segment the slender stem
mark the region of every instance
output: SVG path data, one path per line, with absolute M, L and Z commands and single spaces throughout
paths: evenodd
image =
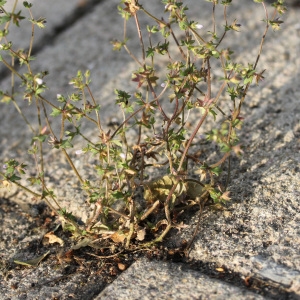
M 75 173 L 77 177 L 81 184 L 84 184 L 84 181 L 77 170 L 72 161 L 70 157 L 65 149 L 61 149 L 61 150 L 64 154 L 69 164 Z M 42 101 L 42 104 L 44 112 L 46 122 L 49 130 L 52 135 L 55 139 L 57 139 L 51 126 L 48 118 L 46 109 L 44 104 Z M 87 190 L 86 191 L 89 196 L 91 192 Z
M 37 114 L 39 130 L 39 134 L 41 134 L 42 130 L 41 116 L 39 100 L 40 99 L 36 98 L 36 102 Z M 41 141 L 39 141 L 39 145 L 40 161 L 41 171 L 43 174 L 43 179 L 44 177 L 44 162 L 43 149 L 43 145 Z
M 33 47 L 34 37 L 35 26 L 32 22 L 32 27 L 31 36 L 29 48 L 28 53 L 28 57 L 30 57 Z M 33 20 L 33 16 L 31 11 L 32 10 L 28 9 L 31 19 Z
M 195 128 L 185 148 L 180 161 L 177 172 L 179 173 L 184 163 L 185 158 L 190 147 L 192 142 L 203 123 L 207 116 L 209 112 L 209 108 L 211 107 L 207 107 L 202 117 Z M 211 90 L 210 83 L 211 85 L 210 76 L 210 68 L 208 68 L 207 79 L 207 87 L 208 85 L 207 93 L 207 98 L 210 99 L 211 97 Z M 209 64 L 208 61 L 207 63 Z
M 178 167 L 177 172 L 178 173 L 180 172 L 184 163 L 185 158 L 193 140 L 196 135 L 198 131 L 202 125 L 208 114 L 209 110 L 209 108 L 206 108 L 204 113 L 197 125 L 192 133 L 192 134 L 185 148 L 183 153 L 182 154 L 180 162 Z
M 261 52 L 262 54 L 263 45 L 265 41 L 266 35 L 268 31 L 269 27 L 269 21 L 268 12 L 265 6 L 264 2 L 262 2 L 263 7 L 264 7 L 266 18 L 266 25 L 265 30 L 261 39 L 260 45 L 257 57 L 254 65 L 254 69 L 256 69 L 258 63 L 260 58 Z M 250 86 L 250 81 L 246 86 L 244 92 L 244 94 L 239 103 L 238 107 L 235 111 L 232 117 L 233 121 L 238 117 L 240 113 L 241 107 L 244 101 L 248 90 Z M 275 17 L 276 12 L 275 10 L 274 15 Z
M 158 102 L 159 98 L 160 97 L 157 97 L 153 87 L 148 77 L 147 79 L 148 87 L 149 87 L 151 92 L 153 96 L 156 100 L 156 103 L 159 109 L 165 120 L 169 120 L 169 119 L 161 106 L 159 100 Z
M 1 59 L 3 60 L 1 61 L 10 71 L 16 75 L 25 82 L 26 82 L 26 81 L 25 77 L 24 77 L 15 70 L 17 69 L 15 69 L 6 62 L 5 59 Z
M 216 163 L 209 166 L 209 168 L 214 168 L 220 165 L 229 157 L 230 157 L 230 152 L 226 152 L 222 158 Z
M 204 206 L 208 198 L 209 194 L 206 190 L 197 200 L 198 200 L 200 210 L 199 211 L 198 215 L 198 219 L 196 227 L 191 238 L 188 243 L 187 248 L 186 246 L 185 253 L 187 257 L 189 252 L 189 251 L 199 230 Z
M 138 33 L 142 55 L 144 69 L 146 70 L 145 61 L 145 51 L 143 39 L 139 22 L 137 15 L 136 13 L 134 16 L 134 18 L 135 20 Z
M 155 209 L 159 206 L 160 202 L 159 200 L 156 200 L 148 210 L 141 216 L 140 221 L 142 221 L 146 219 Z
M 14 3 L 12 10 L 11 14 L 12 13 L 13 15 L 15 11 L 18 3 L 18 0 L 15 0 Z M 8 30 L 9 27 L 12 19 L 10 17 L 10 20 L 6 23 L 5 28 L 4 30 Z M 1 9 L 6 13 L 5 9 L 1 6 Z M 0 42 L 2 39 L 2 37 L 0 37 Z
M 110 137 L 110 139 L 113 139 L 114 137 L 117 133 L 130 119 L 141 111 L 145 109 L 146 108 L 142 107 L 140 108 L 136 111 L 133 113 L 122 122 Z
M 131 57 L 134 61 L 142 67 L 143 67 L 143 65 L 133 54 L 126 45 L 123 45 L 123 46 L 126 51 Z
M 21 110 L 19 106 L 14 98 L 11 98 L 14 105 L 18 112 L 22 117 L 24 121 L 28 126 L 33 133 L 35 132 L 32 126 L 26 117 Z
M 214 36 L 216 33 L 216 26 L 215 11 L 216 6 L 215 2 L 213 2 L 212 15 L 213 29 Z
M 100 115 L 98 111 L 97 110 L 95 111 L 97 120 L 98 128 L 101 135 L 103 132 L 103 128 L 102 130 Z M 86 87 L 91 98 L 95 107 L 97 104 L 94 97 L 92 92 L 91 91 L 89 86 L 87 84 Z
M 224 12 L 223 14 L 225 22 L 225 26 L 229 25 L 228 24 L 227 17 L 227 6 L 224 7 Z M 220 45 L 224 38 L 226 34 L 226 32 L 225 30 L 222 36 L 219 40 L 215 47 L 216 48 Z
M 168 25 L 168 27 L 173 38 L 180 52 L 184 59 L 186 59 L 186 55 L 180 45 L 172 29 L 171 25 Z
M 163 26 L 167 26 L 167 23 L 163 22 L 165 21 L 160 20 L 153 15 L 142 7 L 141 5 L 140 8 L 146 15 L 147 15 L 154 20 L 159 24 Z
M 110 137 L 110 139 L 114 139 L 113 138 L 122 127 L 132 118 L 141 111 L 145 109 L 145 107 L 143 106 L 133 113 L 128 117 L 121 123 Z M 167 89 L 168 85 L 166 85 L 160 94 L 149 103 L 146 104 L 149 105 L 153 104 L 162 97 L 166 90 Z
M 45 200 L 48 206 L 57 214 L 58 214 L 58 211 L 51 203 L 46 197 L 43 198 L 42 194 L 37 193 L 23 185 L 15 181 L 11 182 L 16 185 L 30 194 L 38 198 Z M 0 173 L 5 179 L 6 177 L 1 171 Z
M 65 149 L 61 149 L 67 160 L 69 164 L 75 173 L 77 177 L 81 184 L 84 184 L 84 181 L 77 170 L 72 161 L 69 155 Z M 86 190 L 89 195 L 91 193 L 87 190 Z
M 179 183 L 179 179 L 177 179 L 177 180 L 170 190 L 170 191 L 165 201 L 164 207 L 165 209 L 165 214 L 169 225 L 171 225 L 172 222 L 171 221 L 170 204 L 170 202 L 172 198 L 173 195 L 174 197 L 174 193 L 176 188 Z

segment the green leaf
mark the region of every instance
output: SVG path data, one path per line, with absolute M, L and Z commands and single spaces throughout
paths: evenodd
M 71 220 L 75 221 L 76 219 L 74 215 L 70 212 L 67 211 L 66 208 L 62 208 L 62 209 L 58 211 L 60 215 L 61 215 L 70 220 Z
M 222 143 L 220 145 L 221 152 L 225 152 L 226 153 L 231 151 L 231 148 L 228 144 Z
M 15 182 L 16 181 L 21 180 L 21 177 L 18 176 L 14 174 L 8 178 L 11 182 Z
M 10 103 L 12 101 L 12 97 L 3 93 L 0 93 L 0 95 L 2 96 L 2 100 L 1 98 L 0 102 L 6 103 Z M 1 55 L 0 57 L 1 58 Z M 0 60 L 1 62 L 1 59 Z
M 219 176 L 221 174 L 222 170 L 220 167 L 214 167 L 216 168 L 212 168 L 211 171 L 214 175 Z
M 28 1 L 24 1 L 23 4 L 24 7 L 27 8 L 31 8 L 32 6 L 32 4 L 27 2 Z
M 6 51 L 6 50 L 10 50 L 12 46 L 12 42 L 10 42 L 6 44 L 1 44 L 1 50 Z M 1 21 L 1 17 L 0 20 Z M 0 23 L 1 25 L 1 22 Z
M 213 109 L 209 109 L 209 113 L 213 116 L 214 120 L 215 122 L 216 120 L 217 113 L 213 110 Z
M 156 25 L 152 26 L 147 25 L 147 31 L 153 33 L 159 32 L 159 30 Z
M 116 103 L 124 103 L 126 105 L 128 104 L 128 100 L 132 97 L 131 96 L 130 94 L 126 92 L 121 90 L 115 89 L 115 94 L 117 95 L 117 99 Z
M 280 29 L 280 25 L 284 23 L 283 21 L 279 20 L 279 18 L 276 19 L 271 21 L 270 19 L 268 22 L 271 26 L 274 31 L 276 31 Z
M 223 4 L 221 5 L 228 6 L 232 3 L 232 0 L 224 0 L 221 2 Z
M 1 16 L 0 19 L 0 24 L 6 23 L 10 21 L 11 17 L 10 19 L 10 16 L 6 15 L 5 16 Z
M 74 147 L 73 146 L 70 141 L 71 140 L 63 140 L 61 143 L 60 147 L 64 149 L 70 148 Z
M 25 19 L 25 17 L 21 16 L 21 11 L 20 11 L 16 14 L 10 14 L 10 16 L 14 24 L 19 27 L 19 21 L 23 19 Z
M 89 198 L 89 202 L 91 203 L 95 203 L 96 202 L 101 198 L 101 194 L 97 192 L 92 192 L 94 193 L 90 194 Z
M 110 142 L 120 147 L 122 147 L 122 142 L 119 140 L 111 140 Z
M 50 115 L 54 117 L 58 116 L 62 113 L 61 109 L 52 108 L 52 113 Z
M 31 22 L 35 25 L 36 25 L 40 28 L 45 28 L 46 19 L 44 18 L 40 18 L 36 20 L 32 19 L 30 19 Z
M 32 6 L 32 4 L 27 2 L 28 1 L 24 1 L 23 3 L 24 7 L 29 8 L 33 7 Z
M 75 127 L 76 130 L 74 132 L 70 131 L 67 131 L 65 132 L 66 136 L 70 137 L 70 139 L 72 139 L 76 136 L 80 134 L 80 125 Z
M 37 141 L 44 142 L 46 140 L 48 136 L 46 135 L 40 134 L 40 135 L 33 137 L 32 141 Z
M 48 196 L 53 197 L 51 198 L 55 198 L 56 197 L 53 190 L 47 190 L 49 191 L 44 190 L 42 194 L 42 199 L 43 199 Z
M 65 103 L 67 100 L 63 95 L 59 94 L 57 94 L 57 101 L 63 103 Z
M 26 181 L 29 181 L 30 185 L 36 185 L 40 186 L 42 182 L 40 178 L 30 177 L 26 179 L 28 180 Z
M 153 57 L 155 53 L 155 48 L 149 47 L 147 51 L 146 52 L 146 57 Z
M 131 17 L 132 16 L 131 13 L 127 12 L 123 7 L 119 6 L 117 7 L 119 12 L 119 13 L 122 17 L 123 18 L 126 20 L 129 20 Z M 123 0 L 122 3 L 124 2 Z
M 74 93 L 72 95 L 71 93 L 70 100 L 71 100 L 75 102 L 79 101 L 83 98 L 82 97 L 80 94 Z
M 8 35 L 9 31 L 5 29 L 3 30 L 1 30 L 0 33 L 0 37 L 4 37 Z
M 116 191 L 112 193 L 113 197 L 116 199 L 123 199 L 124 198 L 124 194 L 123 193 L 119 191 Z
M 28 154 L 33 155 L 34 155 L 38 152 L 38 148 L 36 144 L 35 145 L 34 141 L 32 141 L 32 147 L 28 150 Z
M 248 78 L 246 78 L 244 79 L 244 83 L 245 85 L 249 83 L 251 84 L 253 80 L 253 76 L 252 76 Z

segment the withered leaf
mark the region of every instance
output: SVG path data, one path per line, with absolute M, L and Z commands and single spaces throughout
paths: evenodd
M 154 230 L 157 231 L 158 230 L 160 226 L 164 225 L 168 225 L 168 221 L 166 219 L 162 219 L 164 220 L 161 220 L 158 222 L 157 223 Z
M 140 241 L 143 241 L 145 238 L 146 232 L 145 228 L 143 228 L 139 230 L 138 229 L 136 239 Z
M 37 267 L 42 260 L 51 252 L 49 251 L 40 256 L 34 259 L 24 261 L 14 260 L 14 263 L 26 266 L 33 267 Z
M 118 263 L 118 266 L 119 270 L 124 271 L 126 269 L 126 265 L 125 265 L 122 263 Z
M 56 236 L 53 232 L 54 231 L 52 231 L 47 233 L 44 235 L 45 236 L 43 237 L 48 239 L 48 243 L 51 244 L 58 243 L 62 246 L 64 245 L 64 241 L 60 238 Z M 43 244 L 45 243 L 43 240 Z
M 90 238 L 86 237 L 84 238 L 70 249 L 75 250 L 76 250 L 90 245 L 93 240 Z
M 187 180 L 186 183 L 187 195 L 189 199 L 193 199 L 193 200 L 197 198 L 198 197 L 200 197 L 203 191 L 203 186 L 198 183 L 194 181 L 191 181 Z
M 119 243 L 123 243 L 123 242 L 126 238 L 127 236 L 122 232 L 115 232 L 114 234 L 110 235 L 110 238 L 114 241 L 112 242 Z
M 153 202 L 157 200 L 160 200 L 161 202 L 165 202 L 170 192 L 170 191 L 176 183 L 177 179 L 176 180 L 175 176 L 170 175 L 166 175 L 164 176 L 159 178 L 148 183 L 145 183 L 144 188 L 145 188 L 144 193 L 144 197 L 147 202 Z M 184 183 L 180 181 L 177 185 L 172 195 L 171 202 L 171 206 L 173 206 L 177 205 L 180 200 L 181 199 L 185 197 L 186 193 L 186 188 Z

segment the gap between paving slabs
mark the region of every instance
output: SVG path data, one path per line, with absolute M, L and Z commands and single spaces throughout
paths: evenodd
M 40 3 L 32 0 L 33 8 L 32 8 L 34 17 L 45 17 L 46 13 L 46 28 L 42 30 L 40 29 L 36 30 L 35 35 L 35 40 L 32 51 L 32 55 L 35 56 L 46 47 L 54 43 L 59 35 L 66 31 L 73 26 L 88 14 L 92 13 L 96 6 L 106 0 L 72 0 L 66 4 L 66 9 L 71 9 L 67 12 L 63 7 L 58 16 L 52 14 L 57 12 L 51 8 L 46 11 L 46 7 L 50 5 L 44 1 L 39 1 Z M 23 28 L 11 28 L 10 34 L 16 37 L 17 46 L 21 48 L 28 48 L 28 43 L 27 39 L 31 34 L 31 26 L 26 26 Z M 11 75 L 8 69 L 1 66 L 0 69 L 0 75 L 1 81 L 5 77 Z M 19 0 L 16 11 L 22 10 L 23 14 L 25 11 L 25 18 L 30 18 L 22 3 L 24 1 Z M 12 7 L 14 0 L 9 0 L 7 4 L 8 8 Z M 53 5 L 56 6 L 60 3 L 56 1 Z M 24 20 L 20 22 L 22 27 Z M 53 21 L 51 17 L 53 17 Z
M 66 31 L 76 23 L 80 21 L 85 16 L 92 13 L 96 6 L 101 4 L 104 0 L 78 0 L 77 5 L 66 17 L 62 19 L 61 23 L 57 23 L 54 27 L 50 34 L 48 34 L 42 37 L 39 43 L 35 44 L 33 48 L 33 55 L 35 55 L 39 52 L 43 50 L 44 47 L 55 42 L 56 38 L 61 34 Z

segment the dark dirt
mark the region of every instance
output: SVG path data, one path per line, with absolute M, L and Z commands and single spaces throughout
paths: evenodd
M 112 254 L 112 251 L 102 251 L 87 247 L 83 249 L 75 250 L 70 250 L 71 246 L 69 234 L 59 229 L 54 233 L 65 242 L 63 249 L 56 244 L 48 245 L 43 244 L 43 233 L 50 232 L 56 227 L 55 218 L 44 204 L 36 205 L 32 205 L 32 211 L 36 212 L 35 216 L 25 213 L 14 203 L 8 199 L 1 199 L 0 214 L 1 234 L 0 232 L 1 242 L 0 273 L 0 284 L 2 292 L 5 296 L 5 299 L 32 299 L 31 296 L 39 293 L 40 290 L 47 287 L 52 291 L 54 296 L 62 290 L 64 295 L 61 299 L 93 299 L 107 284 L 112 282 L 117 275 L 121 272 L 120 268 L 125 269 L 138 257 L 133 255 L 123 255 L 100 259 L 95 256 L 100 256 L 104 257 Z M 38 267 L 30 267 L 24 266 L 14 263 L 15 259 L 23 261 L 37 257 L 50 250 L 49 255 L 42 261 Z M 15 254 L 11 258 L 8 258 L 12 252 Z
M 104 250 L 87 247 L 76 250 L 71 250 L 72 244 L 69 233 L 57 227 L 56 217 L 51 212 L 44 203 L 31 205 L 31 214 L 25 213 L 12 201 L 8 199 L 1 199 L 0 214 L 1 231 L 0 236 L 2 241 L 0 263 L 0 285 L 6 300 L 11 299 L 37 299 L 33 297 L 42 293 L 42 288 L 51 291 L 50 299 L 93 299 L 124 270 L 128 268 L 138 257 L 145 256 L 149 259 L 168 261 L 184 264 L 184 269 L 190 269 L 198 271 L 212 278 L 219 279 L 232 285 L 244 288 L 271 299 L 297 299 L 297 295 L 289 293 L 281 286 L 252 277 L 243 278 L 240 274 L 231 271 L 224 267 L 222 272 L 216 271 L 217 264 L 188 259 L 185 255 L 185 248 L 188 242 L 184 240 L 178 241 L 176 245 L 168 243 L 168 239 L 164 244 L 145 251 L 127 252 L 117 247 Z M 38 267 L 32 267 L 24 266 L 14 263 L 15 259 L 23 261 L 38 257 L 50 250 L 49 255 L 41 261 Z M 43 235 L 56 229 L 55 234 L 65 242 L 62 248 L 57 244 L 48 244 L 43 241 Z M 14 255 L 10 256 L 13 251 Z

